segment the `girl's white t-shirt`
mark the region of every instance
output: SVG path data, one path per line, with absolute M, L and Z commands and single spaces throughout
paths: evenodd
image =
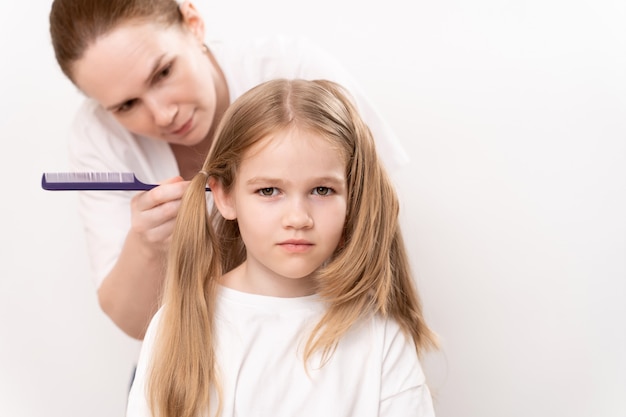
M 432 399 L 413 342 L 404 335 L 395 321 L 375 316 L 356 325 L 342 338 L 330 359 L 323 367 L 319 366 L 319 354 L 311 360 L 307 376 L 301 353 L 311 330 L 323 314 L 324 305 L 317 296 L 293 298 L 279 298 L 245 293 L 220 286 L 216 303 L 217 317 L 216 351 L 223 394 L 223 417 L 245 416 L 272 417 L 434 417 Z M 162 313 L 160 309 L 150 323 L 141 350 L 135 379 L 129 395 L 126 417 L 152 417 L 147 401 L 146 380 Z M 205 416 L 215 415 L 213 410 Z

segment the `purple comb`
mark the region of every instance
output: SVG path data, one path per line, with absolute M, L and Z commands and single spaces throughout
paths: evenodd
M 89 190 L 148 190 L 158 186 L 155 184 L 147 184 L 137 179 L 133 172 L 55 172 L 53 173 L 43 173 L 41 183 L 43 189 L 48 190 L 57 191 L 61 190 L 66 191 Z M 206 191 L 211 191 L 207 186 Z

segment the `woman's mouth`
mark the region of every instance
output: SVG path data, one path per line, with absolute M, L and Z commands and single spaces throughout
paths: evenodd
M 194 116 L 190 117 L 188 121 L 183 124 L 182 126 L 175 130 L 170 133 L 173 135 L 180 136 L 184 135 L 190 131 L 193 126 L 193 117 Z

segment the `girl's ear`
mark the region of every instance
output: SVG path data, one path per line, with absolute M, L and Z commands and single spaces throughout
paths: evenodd
M 209 180 L 209 185 L 213 198 L 214 203 L 218 210 L 225 219 L 230 220 L 235 220 L 237 217 L 235 204 L 233 197 L 225 191 L 220 181 L 212 177 Z
M 179 9 L 183 17 L 184 23 L 185 25 L 200 42 L 203 45 L 205 41 L 204 37 L 205 35 L 205 30 L 204 21 L 201 15 L 193 4 L 189 1 L 185 1 L 180 4 Z

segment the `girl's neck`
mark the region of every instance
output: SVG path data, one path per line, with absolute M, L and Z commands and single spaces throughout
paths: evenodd
M 315 281 L 313 277 L 306 277 L 294 279 L 283 277 L 273 277 L 261 272 L 254 273 L 250 270 L 246 260 L 242 264 L 223 275 L 220 280 L 220 284 L 231 289 L 246 293 L 275 297 L 286 298 L 291 298 L 308 296 L 316 293 L 315 286 Z

